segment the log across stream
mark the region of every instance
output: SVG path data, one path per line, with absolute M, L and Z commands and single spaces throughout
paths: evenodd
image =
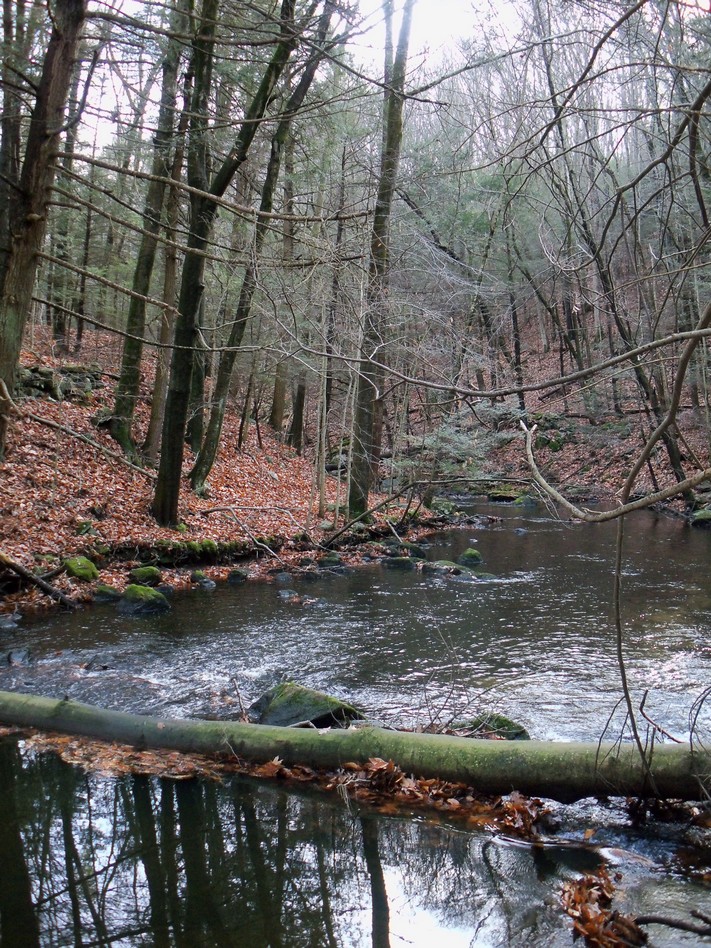
M 373 757 L 391 760 L 405 773 L 466 783 L 483 794 L 506 794 L 513 791 L 569 802 L 592 796 L 632 796 L 700 800 L 710 795 L 711 751 L 677 744 L 654 746 L 645 766 L 634 744 L 483 740 L 434 734 L 402 732 L 363 725 L 344 729 L 288 728 L 234 722 L 155 718 L 103 709 L 64 699 L 0 692 L 0 722 L 133 745 L 142 748 L 165 748 L 188 753 L 231 755 L 253 762 L 264 762 L 277 757 L 286 764 L 303 764 L 310 767 L 337 768 L 349 761 L 364 762 Z

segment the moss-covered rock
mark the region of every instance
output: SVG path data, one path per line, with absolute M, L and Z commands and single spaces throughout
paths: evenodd
M 258 723 L 279 726 L 289 726 L 305 722 L 309 722 L 318 727 L 340 726 L 352 720 L 363 719 L 363 713 L 355 707 L 334 697 L 292 682 L 283 682 L 268 691 L 249 708 L 250 717 Z
M 100 603 L 115 602 L 121 599 L 122 593 L 111 585 L 99 584 L 93 589 L 93 602 Z
M 395 569 L 405 571 L 410 571 L 416 569 L 416 560 L 407 556 L 388 556 L 381 561 L 383 566 L 390 569 Z
M 86 557 L 82 556 L 78 556 L 65 560 L 64 565 L 69 575 L 82 581 L 89 582 L 95 582 L 99 576 L 98 570 L 94 563 Z
M 425 562 L 422 566 L 422 571 L 424 574 L 439 575 L 458 575 L 462 573 L 462 567 L 452 561 L 443 560 Z
M 203 570 L 194 570 L 191 574 L 190 579 L 192 583 L 207 591 L 211 591 L 216 589 L 216 582 L 208 577 Z
M 332 551 L 325 554 L 318 559 L 317 564 L 321 569 L 332 569 L 341 568 L 343 565 L 342 559 L 340 555 L 334 551 Z
M 458 556 L 456 563 L 467 568 L 472 568 L 478 565 L 482 562 L 483 558 L 480 552 L 474 548 L 469 548 Z
M 229 571 L 227 578 L 227 584 L 234 586 L 240 585 L 246 582 L 249 575 L 246 570 L 237 568 Z
M 691 525 L 700 527 L 711 528 L 711 508 L 705 507 L 693 512 L 691 516 Z
M 530 736 L 527 730 L 520 724 L 501 714 L 490 712 L 478 716 L 471 720 L 456 723 L 452 725 L 454 730 L 466 730 L 472 732 L 470 736 L 489 738 L 493 737 L 508 740 L 530 740 Z
M 164 595 L 157 589 L 142 585 L 132 584 L 125 589 L 121 598 L 118 603 L 118 607 L 121 612 L 131 615 L 139 615 L 159 613 L 170 609 L 170 604 Z
M 129 577 L 134 584 L 142 586 L 153 587 L 159 585 L 162 579 L 162 573 L 156 566 L 144 566 L 132 569 L 129 573 Z
M 516 498 L 514 502 L 514 506 L 528 509 L 532 509 L 538 507 L 538 501 L 532 496 L 524 494 Z

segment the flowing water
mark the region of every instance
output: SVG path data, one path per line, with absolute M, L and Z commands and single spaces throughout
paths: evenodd
M 71 767 L 2 745 L 0 784 L 2 872 L 16 881 L 0 898 L 3 944 L 69 944 L 80 931 L 84 944 L 165 945 L 434 945 L 571 944 L 558 899 L 561 883 L 607 858 L 621 872 L 619 909 L 687 917 L 691 908 L 711 913 L 710 858 L 692 829 L 658 824 L 634 832 L 618 806 L 556 807 L 557 836 L 580 844 L 539 851 L 429 818 L 410 820 L 377 818 L 313 796 L 300 796 L 241 780 L 220 786 L 84 777 Z M 177 715 L 230 716 L 283 677 L 341 695 L 385 722 L 448 722 L 496 709 L 524 724 L 534 738 L 583 739 L 620 735 L 623 725 L 611 606 L 615 526 L 566 524 L 546 515 L 499 507 L 482 510 L 503 518 L 489 525 L 450 532 L 430 540 L 429 559 L 452 558 L 470 545 L 480 549 L 489 578 L 474 580 L 384 569 L 379 563 L 310 580 L 283 573 L 272 582 L 175 595 L 171 613 L 147 619 L 127 618 L 110 606 L 43 618 L 0 633 L 0 647 L 12 657 L 0 670 L 0 688 L 71 697 L 117 709 Z M 641 514 L 627 520 L 623 586 L 625 646 L 635 700 L 656 723 L 679 738 L 688 738 L 692 714 L 696 739 L 711 739 L 710 703 L 701 700 L 711 684 L 711 532 L 690 529 L 678 521 Z M 654 945 L 697 944 L 698 936 L 654 928 Z M 599 827 L 594 852 L 581 842 L 586 827 Z M 7 919 L 30 940 L 4 935 Z

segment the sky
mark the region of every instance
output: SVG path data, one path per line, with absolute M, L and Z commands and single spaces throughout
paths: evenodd
M 512 3 L 499 0 L 415 0 L 411 34 L 410 51 L 411 61 L 425 54 L 428 62 L 434 63 L 445 58 L 456 49 L 459 41 L 475 37 L 493 19 L 500 28 L 512 35 L 516 18 Z M 360 10 L 367 23 L 372 23 L 372 29 L 359 43 L 355 55 L 367 63 L 380 66 L 382 62 L 382 50 L 384 39 L 384 31 L 382 27 L 382 0 L 360 0 Z M 396 42 L 403 0 L 395 0 L 396 14 L 394 25 L 394 37 Z

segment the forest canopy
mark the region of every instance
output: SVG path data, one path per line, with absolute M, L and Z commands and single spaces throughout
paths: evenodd
M 81 353 L 90 338 L 113 334 L 117 353 L 115 402 L 96 419 L 132 464 L 158 466 L 151 511 L 160 525 L 178 524 L 181 476 L 187 472 L 194 492 L 207 494 L 228 408 L 268 425 L 300 453 L 308 449 L 322 475 L 335 458 L 348 480 L 348 512 L 362 515 L 387 463 L 391 485 L 466 476 L 493 445 L 517 435 L 519 422 L 542 428 L 536 446 L 556 447 L 544 430 L 551 416 L 567 415 L 595 428 L 632 419 L 638 458 L 631 459 L 623 495 L 675 485 L 693 505 L 692 480 L 705 478 L 707 430 L 707 261 L 710 136 L 709 18 L 696 3 L 518 0 L 502 23 L 488 7 L 471 4 L 476 30 L 435 55 L 421 49 L 418 2 L 370 4 L 325 0 L 237 3 L 215 0 L 107 5 L 84 0 L 8 1 L 4 20 L 0 165 L 0 459 L 12 451 L 12 419 L 23 343 L 37 327 L 50 328 L 56 353 Z M 702 434 L 691 440 L 680 418 L 685 411 Z

